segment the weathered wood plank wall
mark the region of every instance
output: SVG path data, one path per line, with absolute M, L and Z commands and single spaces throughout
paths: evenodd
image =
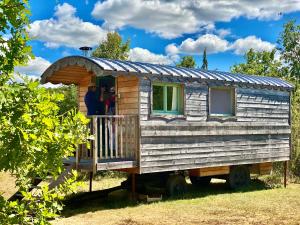
M 78 107 L 79 111 L 86 115 L 87 114 L 87 110 L 86 105 L 84 101 L 84 98 L 88 90 L 88 86 L 87 84 L 84 84 L 77 86 L 78 104 Z
M 138 115 L 139 109 L 139 104 L 138 106 L 139 100 L 139 91 L 138 93 L 139 85 L 139 80 L 137 77 L 133 76 L 119 76 L 115 79 L 117 79 L 117 97 L 118 95 L 117 102 L 118 114 L 121 115 Z
M 213 121 L 208 119 L 208 88 L 205 84 L 195 83 L 187 83 L 185 86 L 185 118 L 180 117 L 175 119 L 151 117 L 151 106 L 150 102 L 151 98 L 151 83 L 149 80 L 141 79 L 140 84 L 140 112 L 141 134 L 141 160 L 140 164 L 142 173 L 174 170 L 180 170 L 204 167 L 229 165 L 258 163 L 268 161 L 281 161 L 289 159 L 289 137 L 290 131 L 288 122 L 289 112 L 289 92 L 248 88 L 237 88 L 237 105 L 236 116 L 234 120 L 222 121 Z

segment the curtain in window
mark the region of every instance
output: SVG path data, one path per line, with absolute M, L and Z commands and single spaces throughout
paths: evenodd
M 172 111 L 177 111 L 177 87 L 173 87 L 172 96 Z
M 232 105 L 232 97 L 233 93 L 232 89 L 211 89 L 210 106 L 210 113 L 213 114 L 233 114 Z

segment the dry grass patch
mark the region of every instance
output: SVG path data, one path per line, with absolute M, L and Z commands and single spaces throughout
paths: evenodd
M 187 194 L 176 199 L 165 199 L 160 202 L 149 204 L 135 203 L 128 200 L 128 193 L 125 191 L 116 191 L 112 193 L 106 198 L 101 198 L 86 202 L 81 202 L 76 206 L 68 206 L 63 214 L 63 218 L 58 219 L 52 223 L 58 225 L 68 224 L 77 225 L 93 224 L 142 225 L 155 225 L 196 224 L 213 224 L 217 225 L 247 224 L 251 225 L 266 224 L 300 224 L 300 184 L 290 184 L 287 189 L 281 188 L 269 189 L 260 182 L 253 182 L 253 184 L 248 188 L 238 192 L 232 192 L 226 188 L 225 183 L 213 183 L 209 188 L 197 189 L 189 185 L 189 190 Z M 118 185 L 122 180 L 118 178 L 109 178 L 111 182 Z M 101 189 L 101 180 L 97 185 Z
M 3 193 L 3 197 L 7 199 L 12 195 L 18 190 L 15 186 L 15 178 L 11 175 L 8 173 L 4 172 L 0 172 L 0 193 Z

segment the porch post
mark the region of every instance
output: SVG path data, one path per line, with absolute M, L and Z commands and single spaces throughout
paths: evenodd
M 288 161 L 285 161 L 284 164 L 284 185 L 285 189 L 287 185 L 287 177 L 288 165 Z
M 135 177 L 136 179 L 135 175 L 137 174 L 133 173 L 131 174 L 132 176 L 132 180 L 131 178 L 132 183 L 131 186 L 131 190 L 132 200 L 135 200 L 136 198 L 136 192 L 135 194 L 136 190 L 136 181 Z
M 89 175 L 89 192 L 92 192 L 92 184 L 93 176 L 93 172 L 90 172 Z

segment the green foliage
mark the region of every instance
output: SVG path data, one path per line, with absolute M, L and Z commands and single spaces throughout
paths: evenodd
M 300 176 L 300 84 L 299 80 L 300 68 L 300 26 L 295 25 L 294 21 L 290 21 L 284 26 L 284 30 L 281 34 L 278 42 L 283 44 L 280 48 L 281 58 L 284 63 L 275 59 L 275 49 L 270 52 L 262 51 L 264 52 L 255 52 L 252 48 L 245 54 L 245 63 L 235 65 L 231 68 L 232 72 L 237 73 L 254 74 L 264 76 L 269 76 L 278 77 L 286 80 L 294 85 L 294 90 L 292 96 L 292 121 L 291 119 L 292 127 L 292 151 L 291 170 L 294 175 Z
M 0 2 L 0 69 L 1 73 L 0 80 L 0 85 L 7 81 L 14 69 L 14 66 L 26 63 L 31 55 L 31 48 L 27 45 L 28 35 L 26 31 L 26 27 L 29 23 L 28 14 L 29 16 L 29 11 L 27 8 L 27 0 L 5 0 Z
M 47 185 L 43 185 L 38 193 L 33 195 L 31 192 L 22 192 L 24 198 L 21 202 L 17 201 L 11 202 L 6 201 L 0 196 L 0 224 L 20 224 L 24 225 L 37 224 L 50 224 L 48 220 L 57 216 L 60 211 L 62 210 L 62 206 L 61 202 L 64 198 L 66 194 L 74 193 L 74 192 L 77 187 L 76 178 L 77 180 L 77 175 L 76 171 L 73 171 L 72 177 L 68 179 L 61 185 L 51 190 L 49 190 Z
M 285 24 L 283 32 L 281 34 L 278 42 L 282 45 L 279 49 L 281 53 L 281 57 L 284 61 L 287 66 L 286 67 L 287 70 L 290 76 L 299 83 L 300 79 L 300 25 L 296 25 L 294 20 Z
M 49 175 L 57 177 L 63 169 L 62 159 L 72 155 L 78 144 L 87 142 L 88 133 L 86 125 L 88 121 L 83 114 L 72 111 L 62 114 L 59 104 L 64 101 L 64 96 L 59 93 L 54 93 L 40 86 L 38 82 L 26 80 L 22 83 L 15 82 L 12 75 L 15 66 L 25 64 L 31 56 L 31 50 L 27 44 L 28 36 L 26 30 L 29 12 L 26 0 L 5 0 L 0 2 L 0 171 L 7 171 L 16 176 L 16 185 L 25 198 L 21 201 L 8 202 L 0 195 L 0 224 L 48 224 L 47 220 L 54 217 L 61 209 L 60 201 L 63 196 L 73 190 L 76 174 L 57 188 L 50 191 L 45 185 L 39 194 L 33 196 L 29 191 L 29 187 L 33 178 L 38 177 L 45 178 Z
M 111 32 L 107 34 L 107 40 L 100 43 L 98 47 L 92 52 L 92 56 L 95 57 L 105 58 L 114 59 L 126 60 L 128 58 L 128 54 L 130 46 L 130 42 L 128 39 L 124 44 L 122 41 L 122 37 L 116 32 Z
M 33 213 L 34 224 L 45 224 L 45 220 L 54 216 L 61 206 L 58 202 L 62 195 L 58 195 L 58 190 L 54 191 L 49 191 L 45 186 L 39 196 L 33 196 L 28 191 L 31 181 L 35 177 L 40 177 L 43 179 L 49 175 L 56 177 L 60 174 L 63 169 L 63 164 L 62 159 L 73 155 L 74 150 L 78 144 L 86 142 L 88 136 L 87 127 L 88 120 L 83 114 L 71 111 L 61 115 L 57 102 L 63 101 L 63 94 L 49 92 L 46 88 L 39 87 L 39 83 L 25 80 L 23 84 L 14 82 L 3 84 L 0 88 L 0 171 L 8 171 L 15 175 L 17 181 L 16 184 L 20 189 L 25 197 L 25 201 L 12 203 L 4 202 L 3 209 L 0 209 L 4 222 L 0 220 L 0 224 L 9 224 L 7 218 L 14 218 L 22 224 L 26 224 Z M 71 183 L 65 182 L 63 186 L 66 194 L 67 187 L 71 187 Z
M 175 66 L 179 67 L 194 68 L 196 67 L 196 63 L 193 57 L 194 56 L 185 56 L 183 57 L 182 57 L 181 61 Z
M 0 90 L 0 121 L 0 170 L 9 171 L 17 174 L 17 178 L 30 177 L 34 176 L 45 177 L 49 172 L 55 174 L 59 173 L 62 168 L 62 158 L 72 155 L 76 145 L 85 141 L 86 135 L 86 127 L 87 119 L 81 114 L 76 114 L 73 110 L 62 117 L 59 113 L 60 109 L 56 102 L 63 101 L 63 94 L 50 93 L 46 88 L 38 87 L 38 82 L 25 81 L 25 84 L 13 83 L 3 85 Z
M 231 67 L 231 71 L 234 73 L 257 74 L 256 75 L 266 76 L 281 77 L 282 75 L 282 68 L 281 70 L 282 65 L 280 61 L 275 59 L 275 57 L 276 49 L 275 49 L 270 52 L 264 51 L 260 52 L 256 52 L 252 49 L 250 49 L 245 55 L 245 63 L 238 64 Z
M 203 54 L 203 63 L 201 67 L 201 69 L 206 70 L 208 69 L 208 63 L 206 51 L 206 49 L 205 47 Z
M 284 25 L 284 29 L 280 36 L 278 41 L 281 46 L 279 49 L 281 54 L 281 58 L 284 62 L 284 65 L 282 69 L 284 77 L 288 77 L 286 79 L 294 84 L 295 88 L 292 99 L 292 149 L 293 147 L 292 155 L 292 159 L 291 168 L 295 175 L 300 176 L 300 24 L 296 25 L 294 21 L 290 21 Z
M 78 108 L 77 97 L 77 89 L 75 85 L 67 85 L 69 86 L 64 86 L 56 88 L 52 88 L 48 90 L 52 93 L 58 93 L 63 95 L 64 97 L 64 99 L 62 100 L 56 101 L 57 104 L 60 109 L 59 112 L 60 116 L 61 115 L 72 110 L 76 110 Z

